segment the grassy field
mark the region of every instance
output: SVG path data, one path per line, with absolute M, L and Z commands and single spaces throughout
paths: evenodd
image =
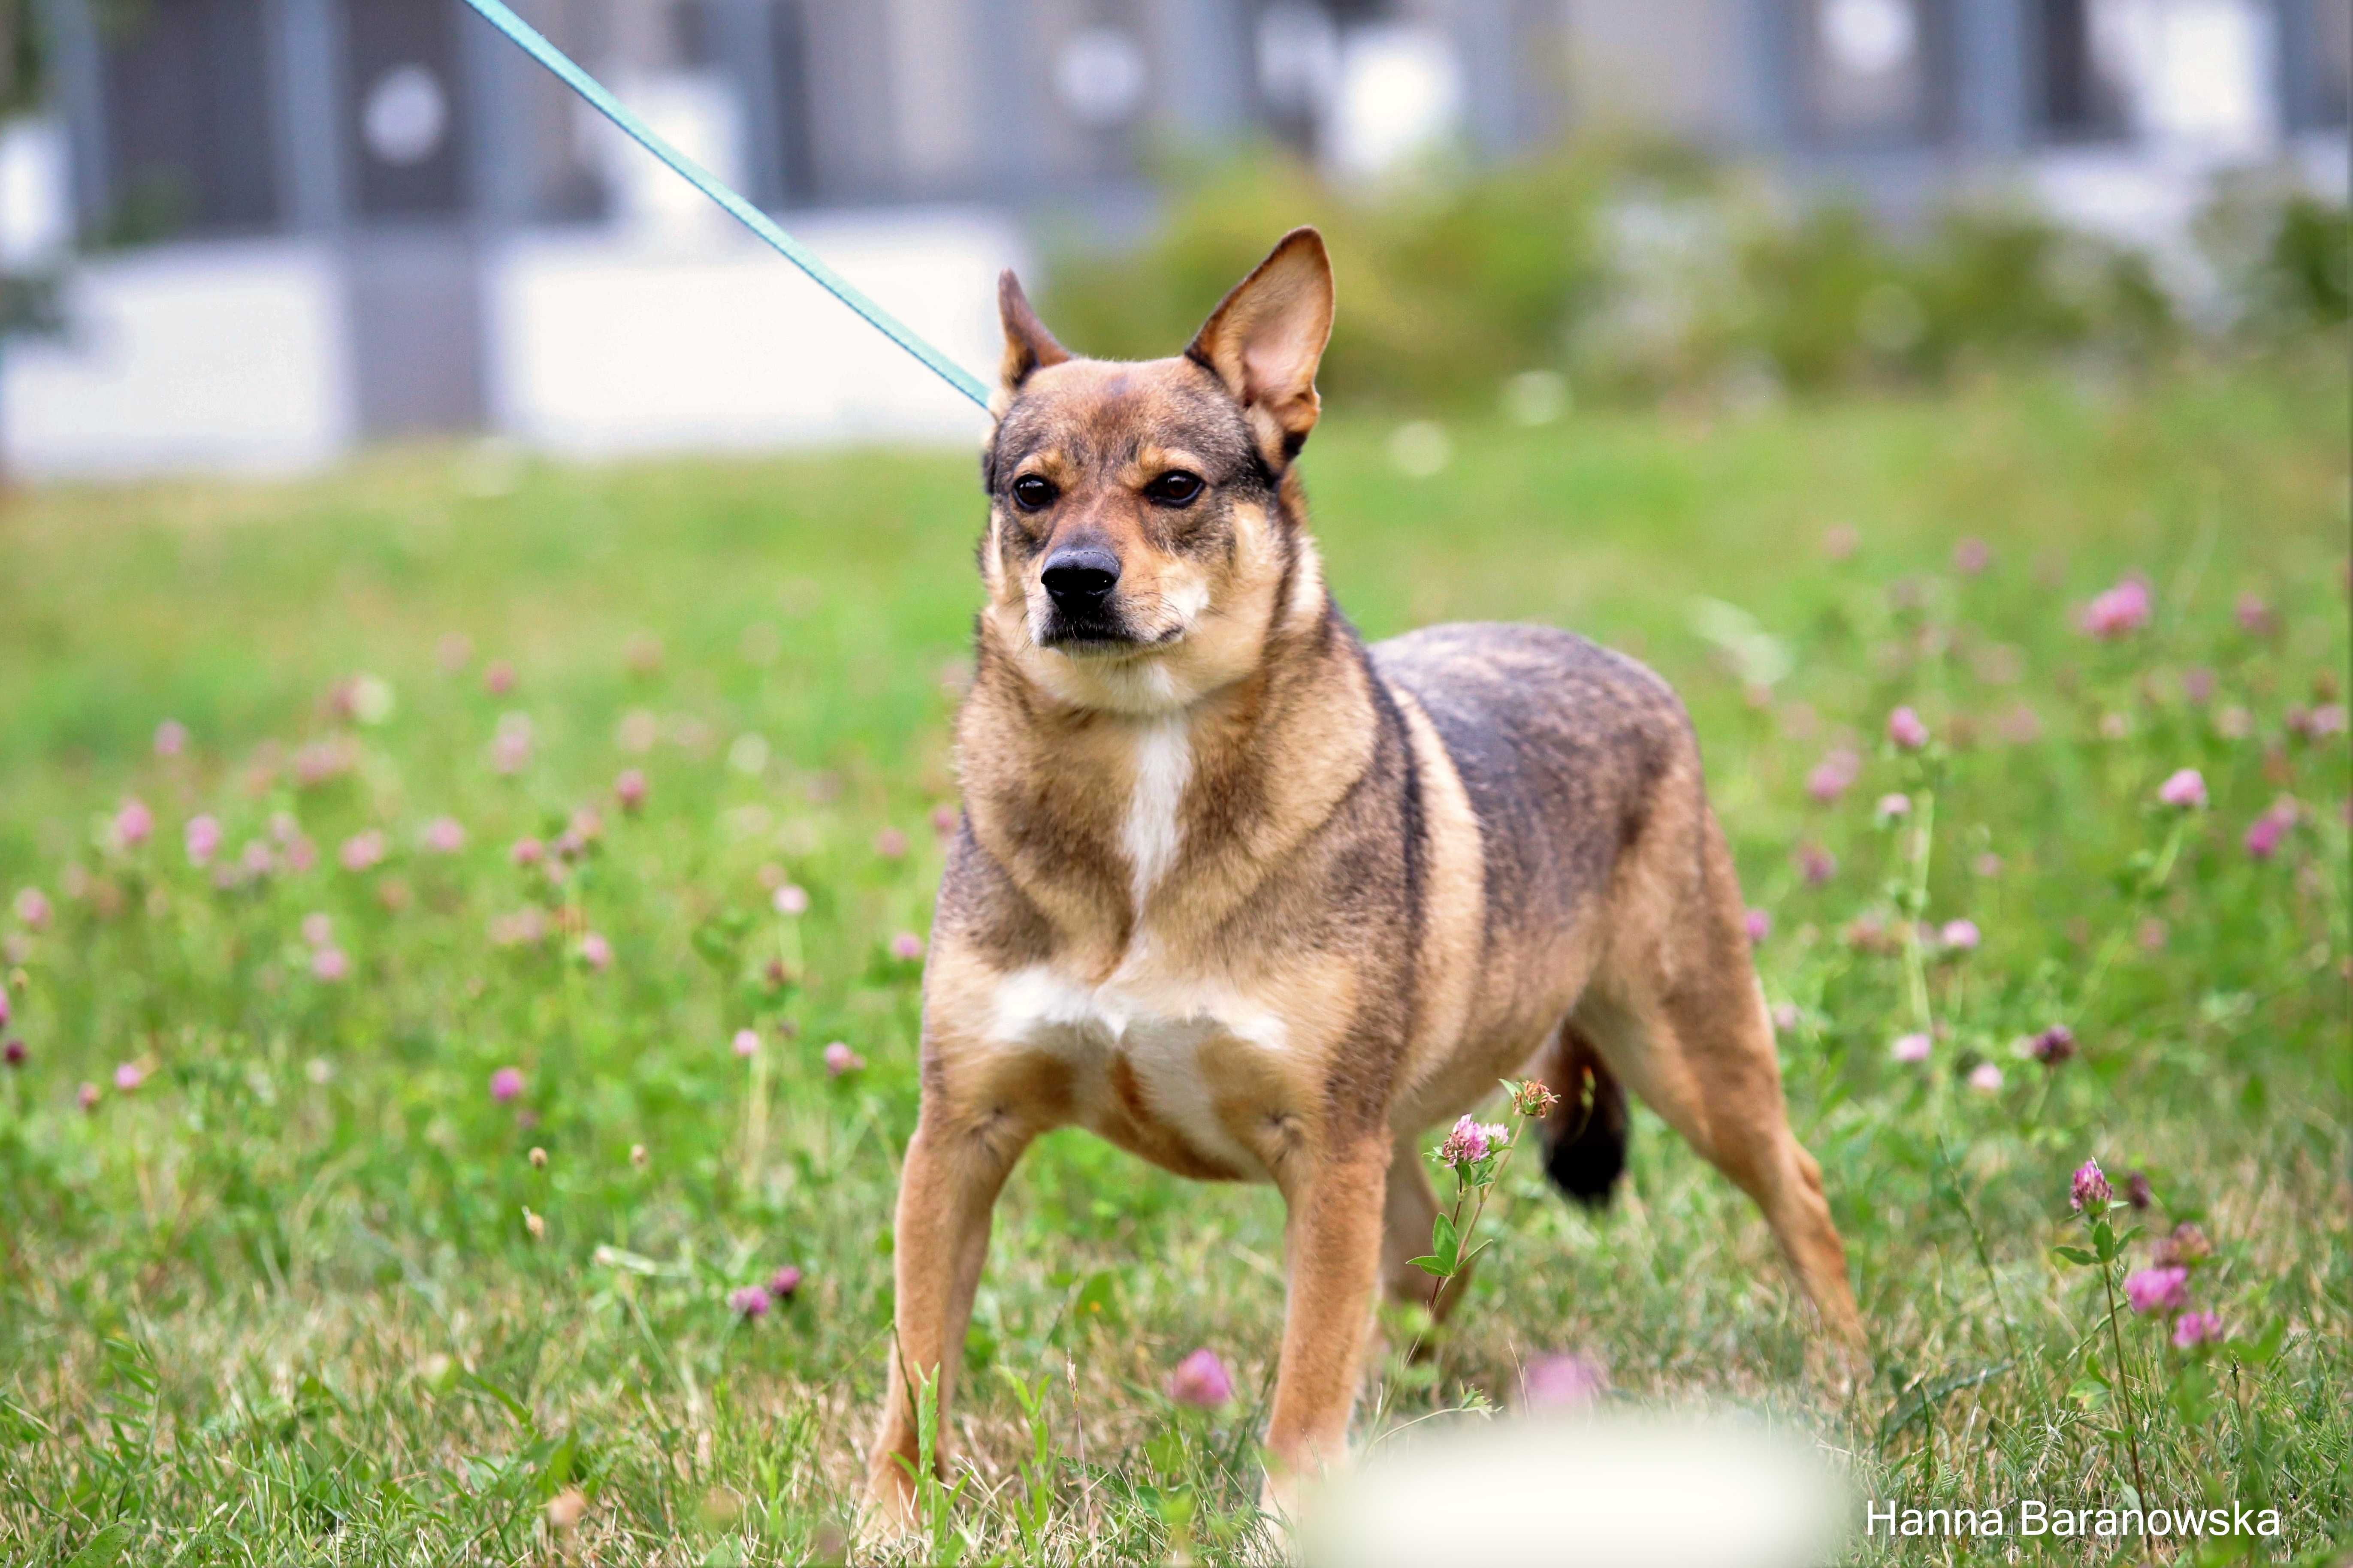
M 12 1563 L 776 1563 L 839 1555 L 884 1361 L 894 1163 L 914 1115 L 918 957 L 955 784 L 945 736 L 965 661 L 980 505 L 968 456 L 874 454 L 582 469 L 472 448 L 388 455 L 311 483 L 19 492 L 0 502 L 0 966 L 24 1058 L 0 1082 L 0 1560 Z M 2353 1266 L 2348 1223 L 2348 385 L 2337 355 L 2126 387 L 1991 382 L 1940 400 L 1777 410 L 1738 424 L 1603 414 L 1535 429 L 1458 426 L 1441 472 L 1405 478 L 1386 428 L 1331 419 L 1304 458 L 1332 579 L 1368 636 L 1453 617 L 1566 624 L 1646 658 L 1686 693 L 1754 907 L 1799 1129 L 1822 1163 L 1875 1344 L 1873 1376 L 1850 1392 L 1809 1371 L 1804 1318 L 1749 1205 L 1644 1114 L 1616 1205 L 1575 1213 L 1517 1163 L 1486 1213 L 1496 1243 L 1429 1378 L 1398 1374 L 1360 1441 L 1437 1411 L 1510 1406 L 1529 1358 L 1574 1352 L 1605 1370 L 1606 1403 L 1758 1411 L 1810 1433 L 1867 1494 L 1919 1506 L 2119 1505 L 2137 1469 L 2149 1500 L 2275 1509 L 2283 1535 L 2226 1542 L 2012 1541 L 2024 1561 L 2334 1561 L 2353 1512 Z M 1260 1557 L 1254 1447 L 1281 1320 L 1280 1205 L 1269 1191 L 1188 1186 L 1072 1132 L 1033 1150 L 1002 1206 L 959 1418 L 972 1472 L 930 1559 L 1112 1562 Z M 2163 1241 L 2189 1258 L 2188 1297 L 2227 1337 L 2178 1351 L 2179 1314 L 2108 1306 Z M 2069 1207 L 2071 1173 L 2090 1156 L 2151 1194 L 2100 1237 Z M 1179 1411 L 1162 1391 L 1172 1365 L 1206 1345 L 1235 1372 L 1229 1406 Z M 2000 1561 L 1936 1541 L 1855 1546 L 1859 1561 Z M 790 1264 L 798 1289 L 755 1319 L 728 1297 Z M 1899 704 L 1934 736 L 1915 753 L 1885 739 Z M 2205 806 L 2158 801 L 2179 769 L 2201 771 Z M 2021 1052 L 2058 1025 L 2073 1051 L 2046 1063 Z

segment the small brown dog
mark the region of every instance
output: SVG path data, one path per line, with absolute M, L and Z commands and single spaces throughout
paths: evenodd
M 999 1189 L 1029 1142 L 1071 1122 L 1186 1176 L 1272 1182 L 1288 1205 L 1289 1307 L 1268 1434 L 1270 1506 L 1288 1510 L 1298 1481 L 1342 1455 L 1377 1289 L 1421 1301 L 1435 1207 L 1417 1140 L 1523 1068 L 1567 1094 L 1551 1131 L 1550 1171 L 1571 1194 L 1598 1201 L 1621 1166 L 1625 1083 L 1757 1202 L 1831 1334 L 1852 1344 L 1859 1321 L 1816 1165 L 1788 1129 L 1773 1034 L 1749 952 L 1734 868 L 1704 792 L 1698 747 L 1675 696 L 1641 665 L 1564 632 L 1519 625 L 1441 626 L 1366 647 L 1327 594 L 1293 462 L 1320 412 L 1314 379 L 1334 316 L 1333 278 L 1317 233 L 1293 231 L 1217 309 L 1183 356 L 1137 364 L 1074 359 L 1040 326 L 1010 271 L 999 289 L 1007 345 L 984 474 L 990 502 L 974 687 L 957 725 L 965 810 L 938 899 L 923 999 L 921 1117 L 907 1152 L 896 1215 L 896 1329 L 887 1402 L 869 1466 L 870 1500 L 885 1528 L 910 1521 L 918 1442 L 911 1377 L 933 1389 L 944 1419 Z

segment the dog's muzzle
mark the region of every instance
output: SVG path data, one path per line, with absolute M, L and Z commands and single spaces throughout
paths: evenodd
M 1047 562 L 1040 578 L 1053 610 L 1040 640 L 1050 646 L 1074 643 L 1125 643 L 1134 640 L 1113 609 L 1113 597 L 1121 576 L 1119 557 L 1100 546 L 1082 545 L 1060 549 Z

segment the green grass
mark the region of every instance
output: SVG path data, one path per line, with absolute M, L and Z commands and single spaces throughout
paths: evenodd
M 918 971 L 889 944 L 927 924 L 981 514 L 968 456 L 870 454 L 586 468 L 438 449 L 383 457 L 314 482 L 19 492 L 0 508 L 0 900 L 37 884 L 57 912 L 37 934 L 0 911 L 7 987 L 30 1058 L 0 1089 L 0 1559 L 12 1563 L 792 1562 L 839 1552 L 884 1361 L 894 1164 L 914 1113 Z M 1978 1507 L 2120 1498 L 2136 1436 L 2150 1493 L 2278 1508 L 2287 1531 L 2255 1555 L 2319 1559 L 2353 1515 L 2353 1266 L 2348 1255 L 2346 737 L 2292 733 L 2291 710 L 2345 700 L 2348 387 L 2333 355 L 2095 392 L 2054 380 L 1987 383 L 1934 402 L 1848 403 L 1712 426 L 1615 414 L 1538 430 L 1463 426 L 1441 476 L 1405 480 L 1385 460 L 1386 428 L 1331 419 L 1304 461 L 1335 589 L 1368 636 L 1462 616 L 1552 620 L 1641 654 L 1685 692 L 1765 941 L 1796 1121 L 1824 1165 L 1878 1359 L 1851 1394 L 1809 1371 L 1805 1321 L 1750 1206 L 1645 1115 L 1616 1205 L 1572 1213 L 1519 1162 L 1487 1212 L 1497 1238 L 1429 1380 L 1396 1378 L 1381 1424 L 1512 1401 L 1520 1360 L 1575 1349 L 1607 1366 L 1613 1403 L 1761 1411 L 1814 1434 L 1870 1496 Z M 1032 1152 L 1002 1206 L 957 1421 L 974 1472 L 934 1557 L 1156 1561 L 1180 1528 L 1206 1561 L 1258 1554 L 1253 1447 L 1281 1321 L 1280 1205 L 1269 1191 L 1187 1185 L 1071 1132 Z M 2068 1173 L 2086 1156 L 2147 1173 L 2158 1201 L 2123 1258 L 2193 1216 L 2216 1247 L 2191 1284 L 2234 1337 L 2193 1358 L 2129 1315 L 2110 1340 L 2094 1271 L 2069 1264 Z M 1890 1060 L 1889 1041 L 1917 1025 L 1904 952 L 1869 934 L 1911 889 L 1910 836 L 1876 827 L 1871 803 L 1925 776 L 1880 740 L 1896 703 L 1915 705 L 1940 740 L 1926 915 L 1981 925 L 1979 952 L 1924 962 L 1939 1040 L 1924 1068 Z M 227 863 L 290 813 L 320 865 L 217 891 L 181 847 L 197 812 L 225 825 Z M 1160 1380 L 1199 1344 L 1236 1369 L 1236 1405 L 1173 1420 Z M 2081 604 L 2136 569 L 2154 586 L 2153 623 L 2108 644 L 2077 629 Z M 508 856 L 588 805 L 603 837 L 560 888 Z M 2158 783 L 2187 765 L 2212 790 L 2164 873 Z M 738 1323 L 724 1296 L 787 1262 L 807 1272 L 789 1307 Z M 1851 738 L 1862 775 L 1834 806 L 1808 801 L 1807 772 Z M 338 717 L 337 683 L 365 671 L 395 694 L 381 723 Z M 2247 855 L 2241 835 L 2283 794 L 2302 809 L 2271 858 Z M 2063 1021 L 2082 1054 L 2050 1070 L 2013 1056 L 2014 1041 Z M 753 1147 L 753 1079 L 729 1036 L 765 1030 L 765 1130 Z M 531 721 L 528 764 L 501 776 L 489 750 L 503 713 Z M 301 922 L 324 912 L 350 977 L 316 980 Z M 2042 1542 L 2031 1560 L 2139 1561 L 2137 1542 Z M 158 821 L 143 848 L 109 846 L 111 814 L 135 794 Z M 301 748 L 344 736 L 350 768 L 301 785 Z M 529 905 L 552 919 L 545 941 L 497 945 L 492 924 Z M 341 870 L 337 846 L 371 826 L 388 837 L 385 866 Z M 420 826 L 447 812 L 470 836 L 454 857 L 419 848 Z M 616 810 L 610 786 L 627 765 L 650 781 L 642 816 Z M 567 921 L 609 939 L 609 969 L 578 963 Z M 1836 875 L 1808 886 L 1792 857 L 1805 844 L 1836 856 Z M 810 892 L 797 923 L 769 912 L 778 877 Z M 1965 1562 L 1935 1541 L 1860 1558 Z M 830 1079 L 818 1052 L 838 1039 L 868 1065 Z M 1991 547 L 1981 576 L 1950 564 L 1964 535 Z M 151 754 L 164 718 L 192 731 L 184 755 Z M 566 1533 L 545 1505 L 577 1487 L 587 1506 Z M 2253 593 L 2276 626 L 2242 630 L 2233 605 Z M 1040 1387 L 1041 1451 L 1015 1386 Z M 512 1104 L 488 1090 L 504 1065 L 526 1077 Z

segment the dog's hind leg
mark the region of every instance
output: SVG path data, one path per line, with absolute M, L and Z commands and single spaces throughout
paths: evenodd
M 1414 1136 L 1400 1133 L 1394 1145 L 1388 1173 L 1383 1217 L 1382 1272 L 1386 1294 L 1393 1305 L 1429 1310 L 1434 1321 L 1442 1321 L 1467 1289 L 1471 1270 L 1467 1267 L 1438 1290 L 1440 1281 L 1411 1261 L 1432 1252 L 1434 1223 L 1440 1208 L 1425 1169 L 1427 1163 Z
M 1599 1049 L 1572 1019 L 1564 1021 L 1538 1059 L 1535 1075 L 1559 1097 L 1545 1121 L 1543 1131 L 1547 1174 L 1566 1196 L 1589 1208 L 1605 1205 L 1624 1168 L 1630 1126 L 1625 1091 L 1605 1063 Z
M 1713 816 L 1702 805 L 1697 820 L 1699 865 L 1675 879 L 1651 879 L 1611 954 L 1605 977 L 1578 1005 L 1573 1024 L 1620 1079 L 1757 1202 L 1828 1333 L 1845 1347 L 1860 1347 L 1862 1336 L 1841 1242 L 1829 1214 L 1819 1165 L 1789 1129 L 1772 1026 L 1753 965 L 1734 869 Z

